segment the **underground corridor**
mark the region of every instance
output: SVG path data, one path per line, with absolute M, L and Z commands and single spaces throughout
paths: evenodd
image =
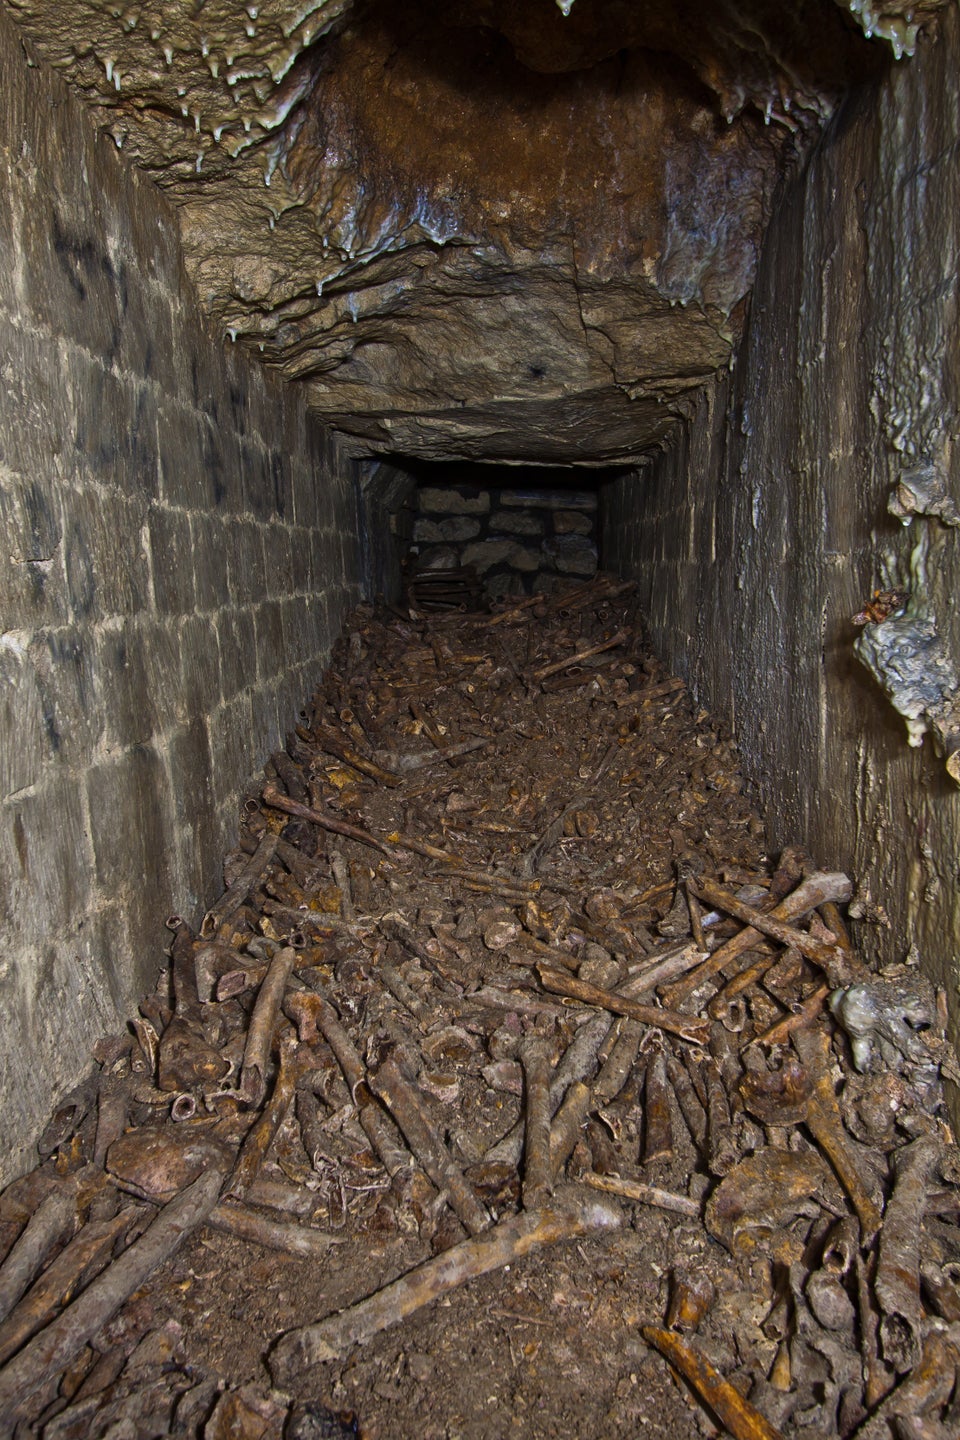
M 47 1439 L 492 1440 L 623 1436 L 955 1440 L 960 1425 L 960 615 L 960 313 L 960 15 L 951 0 L 683 0 L 265 0 L 259 4 L 4 0 L 0 14 L 0 916 L 0 1436 Z

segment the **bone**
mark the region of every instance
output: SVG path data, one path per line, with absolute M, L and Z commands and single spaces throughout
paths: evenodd
M 342 919 L 348 923 L 353 923 L 356 919 L 356 913 L 353 898 L 349 867 L 345 857 L 339 849 L 332 845 L 330 857 L 331 869 L 341 896 L 340 910 Z
M 194 955 L 195 974 L 198 997 L 201 1005 L 210 1003 L 216 993 L 219 982 L 224 976 L 238 970 L 242 970 L 253 961 L 247 956 L 218 940 L 214 940 L 197 948 Z
M 689 1197 L 676 1194 L 655 1186 L 614 1175 L 608 1175 L 587 1171 L 580 1178 L 581 1182 L 596 1190 L 626 1198 L 638 1202 L 693 1218 L 699 1218 L 701 1211 L 701 1203 Z
M 50 1321 L 62 1304 L 64 1296 L 72 1294 L 80 1285 L 108 1265 L 111 1252 L 117 1240 L 135 1219 L 132 1210 L 128 1208 L 108 1219 L 88 1222 L 64 1248 L 21 1299 L 0 1328 L 0 1365 L 10 1359 L 27 1340 Z M 3 1394 L 3 1372 L 0 1372 L 0 1395 Z M 0 1405 L 0 1414 L 5 1413 Z
M 596 1069 L 598 1052 L 612 1025 L 609 1015 L 595 1016 L 583 1026 L 555 1067 L 550 1085 L 550 1113 L 555 1114 L 569 1086 L 592 1075 Z M 516 1165 L 519 1161 L 523 1146 L 523 1122 L 521 1121 L 487 1152 L 485 1160 L 490 1163 L 506 1163 Z
M 673 1126 L 669 1095 L 665 1057 L 662 1049 L 658 1049 L 649 1056 L 646 1067 L 643 1116 L 644 1124 L 643 1161 L 645 1165 L 672 1158 L 674 1151 Z
M 447 743 L 444 736 L 438 729 L 433 719 L 424 707 L 414 698 L 409 702 L 411 714 L 419 724 L 422 731 L 434 746 L 436 751 L 451 765 L 456 766 L 457 758 L 445 753 Z
M 244 1198 L 260 1171 L 270 1146 L 291 1105 L 300 1069 L 294 1056 L 295 1042 L 291 1039 L 281 1041 L 279 1066 L 270 1097 L 257 1120 L 247 1133 L 234 1166 L 223 1188 L 223 1198 L 240 1200 Z
M 340 1066 L 357 1109 L 359 1122 L 387 1173 L 393 1177 L 410 1166 L 410 1153 L 400 1143 L 393 1123 L 371 1096 L 365 1068 L 359 1054 L 339 1020 L 334 1009 L 328 1002 L 324 1002 L 319 1017 L 320 1028 Z
M 79 1175 L 51 1190 L 32 1215 L 0 1268 L 0 1321 L 4 1321 L 45 1263 L 52 1250 L 72 1238 L 77 1222 Z
M 776 954 L 770 953 L 760 955 L 741 970 L 713 997 L 706 1009 L 711 1018 L 722 1020 L 729 1010 L 730 1006 L 751 988 L 756 983 L 782 958 Z
M 782 1440 L 781 1434 L 701 1355 L 670 1330 L 644 1324 L 641 1328 L 642 1336 L 663 1355 L 691 1385 L 698 1396 L 719 1419 L 735 1440 Z
M 887 1440 L 892 1428 L 898 1437 L 909 1435 L 920 1440 L 949 1440 L 949 1433 L 938 1426 L 933 1416 L 929 1416 L 929 1424 L 905 1430 L 896 1423 L 900 1417 L 911 1421 L 922 1420 L 929 1411 L 947 1402 L 956 1383 L 960 1351 L 957 1340 L 934 1329 L 928 1332 L 924 1338 L 921 1356 L 916 1366 L 877 1406 L 869 1417 L 856 1431 L 853 1440 Z
M 830 1039 L 823 1029 L 812 1033 L 805 1032 L 794 1035 L 793 1042 L 813 1083 L 813 1087 L 804 1115 L 806 1125 L 835 1170 L 838 1178 L 852 1201 L 860 1219 L 863 1242 L 868 1243 L 876 1234 L 882 1222 L 881 1212 L 871 1192 L 873 1187 L 863 1173 L 862 1165 L 845 1130 L 830 1075 Z
M 522 1213 L 501 1222 L 482 1236 L 465 1240 L 338 1315 L 284 1335 L 267 1360 L 276 1384 L 287 1383 L 310 1367 L 343 1357 L 356 1344 L 361 1344 L 472 1279 L 518 1261 L 526 1255 L 562 1240 L 606 1233 L 620 1228 L 623 1216 L 616 1206 L 575 1193 L 559 1192 L 550 1207 Z
M 672 946 L 666 954 L 648 956 L 645 962 L 630 967 L 627 980 L 619 987 L 619 993 L 635 1000 L 642 1000 L 660 987 L 688 973 L 707 958 L 707 952 L 694 941 L 688 940 Z
M 243 867 L 223 896 L 204 915 L 200 930 L 201 937 L 207 939 L 212 938 L 228 918 L 232 916 L 246 900 L 273 860 L 279 837 L 269 831 L 264 833 L 254 853 Z
M 768 920 L 788 922 L 800 919 L 827 901 L 842 902 L 850 899 L 852 892 L 851 880 L 842 873 L 816 872 L 808 877 L 788 896 L 765 915 Z M 753 948 L 762 938 L 761 932 L 748 923 L 746 928 L 712 953 L 708 960 L 663 992 L 663 998 L 669 1005 L 679 1005 L 708 979 L 717 974 L 744 951 Z
M 457 1166 L 430 1122 L 413 1085 L 404 1076 L 396 1060 L 390 1056 L 369 1079 L 370 1088 L 389 1110 L 415 1155 L 435 1185 L 449 1196 L 450 1204 L 470 1234 L 476 1235 L 490 1226 L 490 1216 Z
M 854 973 L 862 973 L 863 968 L 848 951 L 837 945 L 827 945 L 777 917 L 775 912 L 766 914 L 745 903 L 709 879 L 703 878 L 696 882 L 689 880 L 688 885 L 695 895 L 740 920 L 748 926 L 786 946 L 791 946 L 818 965 L 826 974 L 832 985 L 840 985 L 849 981 Z
M 675 1270 L 671 1276 L 670 1302 L 666 1318 L 666 1329 L 695 1330 L 709 1311 L 716 1299 L 717 1290 L 713 1280 L 705 1271 L 689 1268 Z
M 393 761 L 395 770 L 402 773 L 407 773 L 448 762 L 453 762 L 493 743 L 493 737 L 472 737 L 452 745 L 442 745 L 431 751 L 390 757 Z M 378 752 L 378 759 L 386 760 L 389 752 Z
M 272 960 L 267 974 L 260 987 L 248 1030 L 239 1088 L 243 1096 L 256 1106 L 262 1102 L 265 1089 L 269 1057 L 281 1004 L 288 980 L 296 962 L 297 952 L 293 947 L 284 947 Z
M 636 1062 L 643 1029 L 639 1021 L 627 1019 L 621 1022 L 618 1036 L 602 1066 L 593 1088 L 597 1103 L 604 1105 L 615 1099 L 626 1083 Z
M 386 787 L 396 787 L 402 783 L 400 776 L 384 769 L 360 754 L 340 736 L 328 727 L 316 727 L 313 733 L 316 742 L 323 750 L 341 760 L 363 775 Z
M 175 931 L 171 952 L 175 1018 L 198 1031 L 202 1021 L 196 980 L 194 935 L 189 926 L 178 920 Z
M 699 1099 L 687 1068 L 674 1055 L 666 1055 L 666 1068 L 680 1110 L 694 1144 L 701 1155 L 705 1155 L 707 1128 L 707 1114 Z
M 830 992 L 830 985 L 824 984 L 815 989 L 797 1009 L 773 1024 L 761 1034 L 753 1037 L 747 1041 L 747 1045 L 779 1046 L 787 1042 L 791 1036 L 810 1028 L 816 1021 Z
M 873 1409 L 891 1389 L 891 1378 L 879 1355 L 879 1320 L 873 1295 L 871 1280 L 875 1271 L 876 1251 L 866 1256 L 858 1252 L 855 1257 L 860 1344 L 865 1387 L 864 1398 L 868 1408 Z
M 578 664 L 584 660 L 625 643 L 630 638 L 628 630 L 620 630 L 608 639 L 591 646 L 583 648 L 561 660 L 542 667 L 534 672 L 534 679 L 540 682 L 552 675 L 570 667 Z
M 102 1171 L 109 1147 L 125 1129 L 130 1102 L 130 1097 L 125 1086 L 111 1074 L 102 1074 L 96 1104 L 96 1134 L 92 1164 Z
M 360 828 L 338 820 L 315 807 L 305 806 L 282 795 L 270 784 L 264 786 L 262 793 L 263 803 L 270 807 L 309 821 L 332 833 L 352 839 L 388 855 L 392 853 L 388 845 L 369 832 Z
M 558 1175 L 574 1150 L 583 1124 L 590 1110 L 596 1104 L 593 1090 L 582 1082 L 578 1081 L 571 1085 L 555 1114 L 550 1129 L 550 1156 L 551 1170 L 554 1177 Z
M 214 1170 L 202 1176 L 165 1206 L 146 1232 L 81 1293 L 65 1310 L 31 1341 L 0 1372 L 0 1413 L 10 1419 L 21 1413 L 24 1404 L 34 1392 L 57 1376 L 157 1267 L 170 1257 L 208 1216 L 216 1203 L 222 1176 Z
M 558 1174 L 574 1150 L 582 1125 L 591 1109 L 607 1104 L 618 1095 L 628 1079 L 637 1057 L 642 1027 L 635 1021 L 626 1020 L 608 1054 L 592 1087 L 577 1081 L 571 1085 L 554 1116 L 550 1139 L 551 1164 L 554 1176 Z
M 554 966 L 558 965 L 570 971 L 576 971 L 580 964 L 580 958 L 555 946 L 551 946 L 529 934 L 522 934 L 517 937 L 517 943 L 532 953 L 550 960 Z M 508 953 L 508 957 L 512 960 L 516 958 L 516 963 L 534 963 L 532 959 L 528 961 L 526 956 L 516 957 Z
M 731 1120 L 730 1104 L 717 1067 L 711 1056 L 707 1056 L 701 1064 L 700 1069 L 707 1097 L 707 1163 L 712 1174 L 719 1177 L 726 1175 L 737 1164 L 739 1153 Z
M 940 1143 L 936 1136 L 923 1136 L 897 1152 L 895 1164 L 896 1182 L 887 1205 L 880 1237 L 874 1289 L 882 1313 L 879 1332 L 883 1359 L 901 1374 L 920 1362 L 924 1318 L 920 1290 L 920 1244 L 927 1189 L 939 1155 Z
M 378 976 L 393 996 L 418 1022 L 428 1022 L 432 1017 L 433 1011 L 405 981 L 395 967 L 382 961 L 377 970 Z
M 588 983 L 539 963 L 536 968 L 544 988 L 553 993 L 568 996 L 631 1018 L 676 1035 L 693 1043 L 704 1044 L 709 1035 L 709 1022 L 674 1011 L 645 1005 Z
M 538 1037 L 528 1037 L 521 1048 L 525 1095 L 524 1167 L 522 1194 L 524 1208 L 531 1211 L 546 1202 L 552 1189 L 551 1138 L 549 1093 L 550 1067 L 546 1043 Z
M 328 1258 L 330 1247 L 340 1242 L 336 1238 L 325 1232 L 300 1224 L 270 1219 L 248 1205 L 231 1201 L 222 1201 L 212 1211 L 206 1223 L 211 1228 L 280 1252 L 309 1260 Z

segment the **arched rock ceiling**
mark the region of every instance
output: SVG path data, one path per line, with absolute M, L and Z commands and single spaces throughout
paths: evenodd
M 396 451 L 422 457 L 603 464 L 631 459 L 657 442 L 696 386 L 730 358 L 777 179 L 811 143 L 847 88 L 913 46 L 917 22 L 941 0 L 912 5 L 852 0 L 511 0 L 176 0 L 123 4 L 113 0 L 3 0 L 39 49 L 90 103 L 102 128 L 165 188 L 179 211 L 187 261 L 204 304 L 232 338 L 306 387 L 310 402 L 363 451 Z

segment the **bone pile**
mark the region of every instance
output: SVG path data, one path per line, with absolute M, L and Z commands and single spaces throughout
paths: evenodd
M 960 1435 L 960 1156 L 943 1109 L 943 1078 L 958 1079 L 942 998 L 914 967 L 870 973 L 852 945 L 842 916 L 852 883 L 792 847 L 769 862 L 729 744 L 647 650 L 631 587 L 606 577 L 482 615 L 357 610 L 314 699 L 244 805 L 239 846 L 225 862 L 225 891 L 195 932 L 175 916 L 170 964 L 128 1031 L 99 1042 L 96 1072 L 61 1105 L 40 1141 L 40 1165 L 0 1196 L 0 1410 L 14 1434 L 49 1437 L 363 1434 L 364 1416 L 342 1425 L 301 1398 L 302 1379 L 336 1363 L 458 1287 L 564 1240 L 589 1248 L 665 1214 L 663 1308 L 640 1317 L 638 1335 L 689 1388 L 690 1404 L 734 1436 L 939 1440 Z M 345 1235 L 410 1236 L 415 1260 L 399 1278 L 334 1314 L 311 1314 L 263 1340 L 271 1381 L 232 1388 L 179 1357 L 170 1330 L 117 1330 L 115 1318 L 146 1279 L 202 1228 L 326 1266 Z

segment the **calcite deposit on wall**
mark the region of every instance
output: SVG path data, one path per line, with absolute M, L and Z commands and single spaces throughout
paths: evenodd
M 113 3 L 103 0 L 4 0 L 42 52 L 90 102 L 103 129 L 166 187 L 179 209 L 187 261 L 205 304 L 232 337 L 305 386 L 310 403 L 364 450 L 444 457 L 597 464 L 634 458 L 666 435 L 704 380 L 726 362 L 739 332 L 775 187 L 784 167 L 801 156 L 847 87 L 913 44 L 917 22 L 936 0 L 902 10 L 889 4 L 715 0 L 713 4 L 587 0 L 559 7 L 551 0 L 407 0 L 298 0 Z M 869 44 L 863 32 L 884 36 L 891 45 Z

